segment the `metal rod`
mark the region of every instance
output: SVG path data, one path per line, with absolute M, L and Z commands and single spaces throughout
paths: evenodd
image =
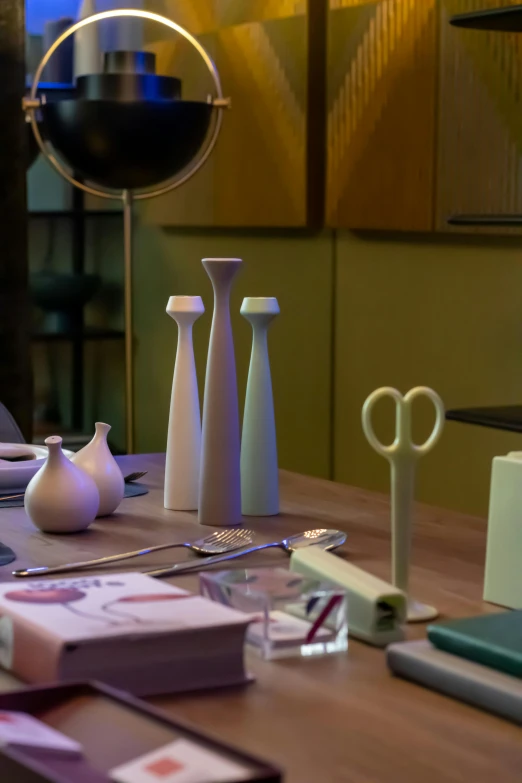
M 124 302 L 125 324 L 125 388 L 126 410 L 126 450 L 128 454 L 134 454 L 134 420 L 133 347 L 134 340 L 133 329 L 132 296 L 132 262 L 133 240 L 133 199 L 131 190 L 124 190 L 122 194 L 123 202 L 124 237 Z
M 84 426 L 84 310 L 80 306 L 70 315 L 70 321 L 72 328 L 72 370 L 71 389 L 72 393 L 71 408 L 72 413 L 71 418 L 72 429 L 76 432 L 83 432 Z M 72 201 L 73 205 L 72 238 L 72 249 L 73 271 L 75 275 L 82 275 L 85 270 L 85 236 L 84 193 L 80 190 L 74 188 Z

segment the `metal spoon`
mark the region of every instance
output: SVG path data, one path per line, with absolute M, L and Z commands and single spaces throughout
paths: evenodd
M 188 548 L 200 555 L 215 555 L 227 552 L 246 546 L 254 541 L 255 535 L 252 531 L 245 529 L 238 529 L 234 528 L 215 532 L 208 536 L 194 542 L 174 543 L 162 544 L 143 549 L 125 553 L 96 559 L 48 567 L 36 567 L 12 571 L 13 575 L 17 577 L 29 577 L 60 573 L 86 569 L 91 567 L 100 566 L 170 548 L 181 547 Z
M 125 484 L 126 483 L 131 483 L 137 481 L 141 478 L 142 478 L 146 475 L 148 471 L 136 471 L 138 472 L 131 473 L 124 477 Z
M 347 535 L 339 530 L 316 529 L 290 536 L 281 541 L 260 545 L 228 555 L 212 557 L 205 560 L 205 566 L 228 561 L 247 554 L 271 548 L 280 548 L 289 553 L 299 548 L 313 545 L 325 550 L 329 550 L 339 547 L 346 541 Z M 198 570 L 202 568 L 202 564 L 198 562 L 178 563 L 168 568 L 145 572 L 151 577 L 162 577 L 193 570 Z

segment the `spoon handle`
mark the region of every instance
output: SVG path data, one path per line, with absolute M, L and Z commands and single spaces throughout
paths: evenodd
M 194 570 L 199 570 L 204 566 L 211 565 L 232 560 L 247 554 L 270 548 L 275 548 L 279 547 L 284 549 L 283 542 L 271 542 L 273 543 L 264 544 L 246 549 L 242 549 L 233 553 L 205 558 L 205 562 L 195 561 L 175 564 L 168 568 L 145 572 L 148 575 L 152 577 L 164 577 Z
M 191 547 L 186 543 L 168 543 L 145 548 L 130 552 L 90 560 L 82 561 L 55 566 L 34 567 L 25 569 L 20 569 L 12 572 L 13 575 L 20 578 L 61 573 L 75 571 L 108 564 L 140 556 L 170 548 L 181 547 Z

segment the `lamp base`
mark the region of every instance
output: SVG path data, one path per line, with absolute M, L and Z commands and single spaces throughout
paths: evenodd
M 125 325 L 125 388 L 126 410 L 126 448 L 127 454 L 134 454 L 134 386 L 133 382 L 134 366 L 134 346 L 132 300 L 132 273 L 133 251 L 133 199 L 131 190 L 124 190 L 122 194 L 123 204 L 124 246 L 124 303 Z
M 409 623 L 426 622 L 434 619 L 439 616 L 439 611 L 435 608 L 429 605 L 409 599 L 407 603 L 407 622 Z

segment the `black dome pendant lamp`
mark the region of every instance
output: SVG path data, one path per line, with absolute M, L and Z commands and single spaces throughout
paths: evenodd
M 74 24 L 59 36 L 43 57 L 36 71 L 30 93 L 22 104 L 40 151 L 56 170 L 72 185 L 93 196 L 122 201 L 124 223 L 126 446 L 127 453 L 134 453 L 133 335 L 132 300 L 133 201 L 147 199 L 164 194 L 182 185 L 202 167 L 215 147 L 222 124 L 222 110 L 229 107 L 231 101 L 223 96 L 219 74 L 209 54 L 188 31 L 164 16 L 138 9 L 121 9 L 97 13 Z M 182 100 L 182 82 L 175 77 L 156 74 L 155 54 L 145 51 L 113 51 L 104 53 L 103 72 L 78 76 L 74 93 L 60 100 L 47 101 L 39 89 L 42 74 L 49 60 L 64 41 L 83 27 L 116 17 L 136 17 L 159 23 L 178 33 L 193 45 L 204 61 L 212 78 L 215 94 L 200 102 Z

